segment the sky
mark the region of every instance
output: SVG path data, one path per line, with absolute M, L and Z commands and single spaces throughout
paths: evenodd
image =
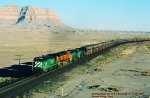
M 5 4 L 12 3 L 21 6 L 28 6 L 26 5 L 34 6 L 50 8 L 52 9 L 61 16 L 61 18 L 64 22 L 66 24 L 75 28 L 88 29 L 110 30 L 135 31 L 150 31 L 150 0 L 0 0 L 0 6 L 4 6 Z

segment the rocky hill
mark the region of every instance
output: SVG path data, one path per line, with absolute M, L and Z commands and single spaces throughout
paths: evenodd
M 6 5 L 2 7 L 0 7 L 0 27 L 16 26 L 27 27 L 27 26 L 34 27 L 45 27 L 49 28 L 54 27 L 59 27 L 64 26 L 63 21 L 62 23 L 61 19 L 58 14 L 55 13 L 52 9 L 46 8 L 35 7 L 29 6 L 22 7 L 15 5 L 11 4 L 7 4 L 9 5 Z

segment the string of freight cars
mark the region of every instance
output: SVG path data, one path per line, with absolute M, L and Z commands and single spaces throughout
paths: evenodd
M 63 51 L 56 53 L 44 55 L 37 57 L 34 58 L 33 63 L 32 70 L 33 68 L 33 73 L 49 72 L 47 71 L 52 70 L 60 67 L 61 66 L 67 65 L 73 62 L 81 59 L 85 57 L 94 54 L 92 53 L 102 52 L 104 50 L 115 46 L 118 45 L 126 43 L 136 42 L 149 41 L 150 41 L 150 38 L 134 38 L 130 39 L 124 39 L 112 40 L 107 42 L 103 42 L 96 44 L 94 44 L 83 46 L 82 47 L 71 50 Z
M 86 62 L 90 60 L 91 60 L 97 56 L 98 56 L 111 48 L 119 45 L 127 43 L 140 42 L 150 41 L 150 38 L 135 38 L 131 39 L 123 39 L 113 40 L 106 42 L 101 42 L 101 43 L 84 46 L 71 50 L 63 51 L 56 53 L 44 55 L 37 57 L 36 56 L 33 60 L 32 71 L 37 75 L 34 75 L 16 82 L 1 88 L 0 89 L 0 98 L 11 98 L 21 95 L 25 92 L 38 85 L 44 81 L 48 80 L 53 77 L 72 69 L 79 65 L 81 65 Z M 42 75 L 41 73 L 42 71 Z M 38 72 L 38 76 L 37 74 Z M 67 66 L 64 66 L 65 65 Z

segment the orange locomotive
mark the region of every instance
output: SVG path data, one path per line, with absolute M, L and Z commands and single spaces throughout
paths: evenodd
M 62 51 L 64 52 L 59 52 L 59 54 L 56 58 L 57 62 L 62 65 L 63 65 L 63 63 L 67 62 L 65 63 L 70 63 L 72 58 L 71 59 L 71 55 L 69 51 Z

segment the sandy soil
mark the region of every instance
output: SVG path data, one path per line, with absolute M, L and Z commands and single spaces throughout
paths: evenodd
M 0 68 L 1 68 L 13 65 L 14 64 L 18 64 L 18 57 L 15 55 L 22 55 L 21 58 L 21 62 L 27 62 L 32 61 L 33 58 L 40 55 L 45 54 L 56 52 L 73 48 L 76 48 L 85 45 L 114 39 L 123 38 L 129 38 L 141 36 L 140 37 L 150 36 L 149 34 L 145 34 L 141 32 L 122 32 L 102 31 L 95 31 L 83 30 L 61 29 L 51 30 L 41 29 L 21 28 L 14 28 L 8 29 L 4 28 L 0 28 Z M 4 77 L 6 78 L 0 77 L 0 82 L 7 81 L 11 79 L 10 77 Z M 111 58 L 110 58 L 100 63 L 104 64 L 108 62 L 111 61 Z M 149 48 L 145 46 L 145 50 L 146 48 L 148 51 Z M 75 74 L 75 76 L 78 76 L 78 74 Z M 88 70 L 86 69 L 86 67 L 84 71 Z M 123 54 L 128 52 L 126 51 Z M 78 72 L 77 70 L 74 72 Z M 60 82 L 61 80 L 57 81 Z M 79 73 L 81 73 L 80 70 Z M 81 77 L 82 76 L 78 77 L 81 78 Z M 38 94 L 39 93 L 35 94 L 38 95 Z
M 141 36 L 140 37 L 150 36 L 149 34 L 145 34 L 142 32 L 131 32 L 103 31 L 99 31 L 81 30 L 63 29 L 52 29 L 54 30 L 48 29 L 38 29 L 26 28 L 22 28 L 16 27 L 18 28 L 10 28 L 8 29 L 4 28 L 0 28 L 0 68 L 7 67 L 16 64 L 18 64 L 18 56 L 16 55 L 22 55 L 21 58 L 21 62 L 28 62 L 32 61 L 34 57 L 39 56 L 44 54 L 48 54 L 60 51 L 79 47 L 85 45 L 93 43 L 95 43 L 110 40 L 120 38 L 129 38 Z M 10 79 L 12 79 L 10 77 L 6 78 L 0 77 L 0 82 Z
M 108 40 L 119 38 L 128 38 L 140 36 L 140 37 L 149 36 L 141 32 L 142 33 L 136 32 L 125 32 L 99 31 L 93 31 L 73 30 L 59 29 L 54 30 L 38 29 L 33 29 L 29 28 L 25 29 L 21 28 L 14 28 L 8 29 L 4 28 L 0 28 L 0 67 L 3 67 L 10 66 L 10 65 L 18 63 L 18 61 L 14 60 L 19 58 L 15 55 L 24 55 L 20 58 L 22 58 L 22 61 L 20 62 L 32 61 L 32 59 L 36 56 L 38 56 L 44 54 L 55 52 L 68 49 L 71 48 L 76 48 L 83 45 L 88 44 L 95 43 Z
M 106 93 L 110 94 L 110 98 L 132 98 L 130 97 L 137 98 L 144 98 L 149 96 L 150 94 L 150 68 L 149 70 L 150 64 L 150 47 L 150 43 L 141 43 L 139 44 L 129 44 L 125 46 L 120 46 L 120 48 L 116 48 L 111 50 L 110 52 L 105 55 L 100 56 L 87 63 L 83 66 L 78 67 L 71 71 L 57 77 L 53 80 L 46 81 L 44 84 L 31 91 L 30 93 L 26 94 L 26 97 L 28 94 L 32 98 L 62 98 L 61 96 L 63 95 L 63 98 L 91 98 L 93 93 L 105 94 L 103 95 L 100 96 L 104 96 L 108 97 L 109 96 L 104 93 Z M 118 95 L 117 91 L 121 93 L 118 94 L 124 94 L 122 95 Z M 102 58 L 105 57 L 104 61 L 100 58 Z M 102 70 L 98 70 L 99 67 Z M 98 98 L 100 97 L 92 97 L 94 98 Z M 101 63 L 101 62 L 105 62 L 106 63 Z M 115 52 L 118 51 L 117 53 Z

